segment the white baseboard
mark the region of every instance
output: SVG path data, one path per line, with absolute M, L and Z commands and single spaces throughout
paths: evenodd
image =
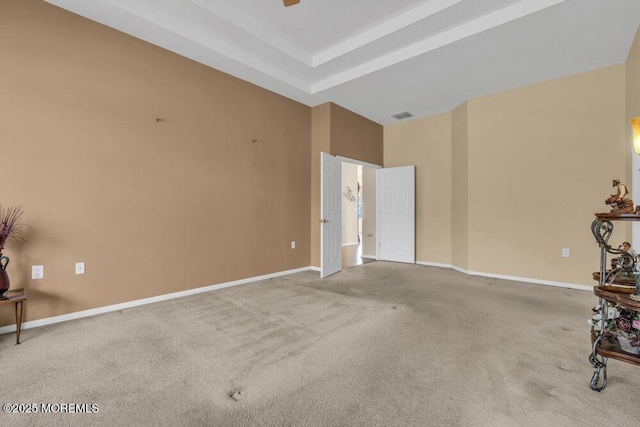
M 224 283 L 197 288 L 127 302 L 123 303 L 96 308 L 47 318 L 30 321 L 22 323 L 22 330 L 58 323 L 125 309 L 148 304 L 187 296 L 196 294 L 254 282 L 312 270 L 317 267 L 304 267 L 301 268 L 263 275 Z M 0 327 L 0 334 L 8 333 L 16 331 L 16 324 Z
M 470 273 L 466 270 L 454 265 L 452 265 L 449 267 L 455 270 L 465 274 L 469 274 Z
M 589 291 L 593 292 L 593 286 L 584 285 L 568 283 L 552 281 L 514 276 L 503 275 L 478 272 L 470 271 L 466 274 L 472 275 L 495 278 L 514 281 L 524 282 L 548 286 L 552 286 L 565 288 L 582 290 Z
M 472 271 L 469 271 L 454 265 L 432 263 L 420 261 L 416 261 L 416 264 L 454 269 L 455 270 L 468 275 L 486 277 L 522 282 L 551 286 L 589 291 L 593 292 L 593 287 L 591 286 L 545 280 L 497 274 Z
M 359 245 L 359 243 L 357 242 L 352 242 L 348 243 L 344 243 L 340 246 L 344 247 L 349 246 Z
M 361 258 L 369 259 L 373 259 L 377 260 L 377 257 L 374 255 L 363 255 L 365 254 L 361 255 Z
M 321 272 L 321 268 L 320 267 L 312 266 L 308 268 L 312 271 L 318 272 Z
M 422 265 L 439 267 L 446 268 L 452 268 L 452 264 L 437 263 L 421 261 L 416 261 L 416 264 Z

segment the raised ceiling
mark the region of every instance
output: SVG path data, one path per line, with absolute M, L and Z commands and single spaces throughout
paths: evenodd
M 640 0 L 303 0 L 297 5 L 285 8 L 280 0 L 46 0 L 50 3 L 311 106 L 331 101 L 383 125 L 397 122 L 391 114 L 407 111 L 418 117 L 449 111 L 467 99 L 541 81 L 624 62 L 640 23 Z

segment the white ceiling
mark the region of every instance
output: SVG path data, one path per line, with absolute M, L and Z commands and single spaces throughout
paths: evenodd
M 449 111 L 467 99 L 524 85 L 624 62 L 640 22 L 640 0 L 301 0 L 300 4 L 285 8 L 280 0 L 46 0 L 53 4 L 311 106 L 331 101 L 383 125 L 397 122 L 390 114 L 407 111 L 418 117 Z

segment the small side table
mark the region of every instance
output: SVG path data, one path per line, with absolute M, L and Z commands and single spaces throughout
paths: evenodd
M 16 333 L 17 337 L 16 341 L 16 345 L 20 344 L 20 338 L 22 319 L 22 315 L 23 303 L 27 298 L 23 288 L 20 288 L 7 291 L 4 296 L 7 299 L 0 299 L 0 305 L 15 303 L 16 327 Z

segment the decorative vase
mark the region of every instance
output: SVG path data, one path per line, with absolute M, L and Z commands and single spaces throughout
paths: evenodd
M 618 334 L 617 338 L 620 344 L 621 350 L 627 353 L 638 355 L 640 354 L 640 347 L 636 347 L 631 345 L 629 340 L 626 338 Z
M 8 276 L 6 272 L 6 268 L 9 262 L 9 257 L 0 255 L 0 299 L 6 299 L 5 294 L 10 288 L 10 281 Z

